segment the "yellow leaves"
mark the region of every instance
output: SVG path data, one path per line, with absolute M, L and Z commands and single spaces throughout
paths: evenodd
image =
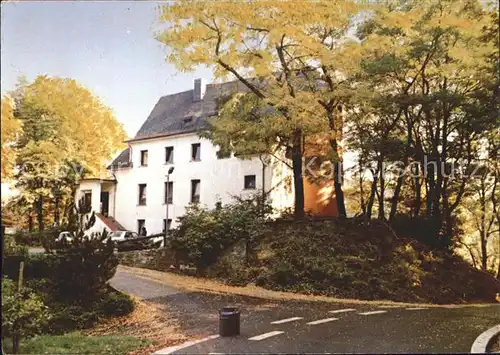
M 306 56 L 315 57 L 326 55 L 322 50 L 324 46 L 318 37 L 314 38 L 309 32 L 318 26 L 328 28 L 346 28 L 351 16 L 357 12 L 359 8 L 354 1 L 343 1 L 322 0 L 314 1 L 295 0 L 291 1 L 254 1 L 250 2 L 234 1 L 181 1 L 163 6 L 159 12 L 159 23 L 168 23 L 167 28 L 161 31 L 157 39 L 168 47 L 170 52 L 167 60 L 183 70 L 192 70 L 197 65 L 212 65 L 222 58 L 231 68 L 249 70 L 260 76 L 268 76 L 273 72 L 277 59 L 275 55 L 271 55 L 276 45 L 281 43 L 283 39 L 288 47 L 286 54 L 307 59 Z M 217 76 L 221 76 L 223 70 L 215 69 Z M 252 53 L 261 55 L 253 57 Z
M 21 125 L 19 121 L 13 117 L 13 102 L 11 98 L 7 96 L 3 96 L 1 102 L 1 174 L 2 180 L 7 179 L 11 177 L 15 159 L 15 152 L 11 145 L 16 139 L 21 130 Z
M 26 93 L 21 105 L 21 118 L 29 118 L 25 115 L 45 115 L 48 122 L 59 122 L 53 127 L 56 129 L 55 136 L 51 141 L 44 141 L 39 144 L 50 153 L 54 143 L 58 150 L 66 154 L 60 159 L 75 160 L 80 162 L 90 171 L 99 171 L 114 152 L 122 146 L 125 138 L 124 130 L 122 126 L 113 115 L 111 110 L 103 105 L 97 97 L 72 79 L 52 78 L 41 76 L 26 88 Z

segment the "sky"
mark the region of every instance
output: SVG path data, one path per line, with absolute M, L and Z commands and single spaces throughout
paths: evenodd
M 168 48 L 154 39 L 157 2 L 128 1 L 36 2 L 1 2 L 1 90 L 3 94 L 15 87 L 19 76 L 25 75 L 29 81 L 40 75 L 46 75 L 73 78 L 100 98 L 102 102 L 113 110 L 117 119 L 122 122 L 128 135 L 133 137 L 147 117 L 160 97 L 168 94 L 192 89 L 194 78 L 204 78 L 206 82 L 211 82 L 212 75 L 209 69 L 202 67 L 191 73 L 181 73 L 165 61 Z

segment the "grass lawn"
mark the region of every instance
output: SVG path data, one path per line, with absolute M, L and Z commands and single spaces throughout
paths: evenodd
M 23 354 L 115 354 L 127 354 L 138 349 L 152 345 L 153 341 L 127 336 L 87 336 L 77 332 L 74 332 L 63 335 L 54 336 L 44 335 L 26 340 L 21 340 L 21 346 L 20 353 Z M 11 343 L 9 338 L 8 341 L 2 341 L 6 353 L 11 353 Z

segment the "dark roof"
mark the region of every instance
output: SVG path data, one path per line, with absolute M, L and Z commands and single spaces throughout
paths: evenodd
M 131 141 L 163 136 L 194 132 L 204 129 L 207 123 L 206 118 L 216 115 L 220 100 L 237 92 L 247 91 L 246 87 L 238 81 L 224 83 L 207 85 L 205 94 L 202 100 L 198 101 L 193 101 L 193 91 L 191 90 L 161 97 L 144 123 L 135 136 Z
M 129 167 L 131 166 L 130 157 L 130 150 L 131 149 L 127 148 L 120 153 L 117 158 L 115 158 L 113 162 L 108 166 L 108 169 L 113 169 L 113 170 L 121 168 Z
M 186 133 L 196 132 L 207 127 L 207 118 L 216 115 L 220 101 L 228 97 L 237 92 L 247 92 L 248 88 L 238 80 L 224 83 L 206 85 L 206 91 L 202 100 L 198 101 L 193 101 L 193 90 L 186 91 L 161 97 L 146 120 L 141 127 L 134 138 L 128 141 L 142 140 Z M 107 168 L 115 170 L 115 169 L 131 167 L 130 156 L 130 149 L 126 148 Z
M 80 182 L 85 181 L 92 181 L 109 182 L 115 183 L 117 182 L 116 179 L 106 178 L 83 178 L 79 180 Z

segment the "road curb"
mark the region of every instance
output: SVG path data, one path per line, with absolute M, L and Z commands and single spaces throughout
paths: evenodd
M 488 346 L 492 340 L 496 335 L 500 334 L 500 324 L 498 324 L 479 335 L 474 342 L 471 348 L 471 353 L 486 353 L 487 351 Z
M 193 340 L 187 341 L 178 345 L 176 345 L 161 349 L 153 353 L 152 355 L 162 355 L 171 354 L 180 350 L 200 343 L 214 339 L 218 338 L 219 336 L 217 333 L 216 335 L 212 335 L 202 339 Z

